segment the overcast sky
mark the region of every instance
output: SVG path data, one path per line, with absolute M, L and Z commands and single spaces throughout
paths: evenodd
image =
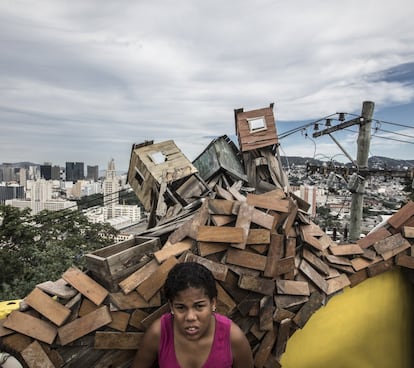
M 234 134 L 234 109 L 242 107 L 246 110 L 266 107 L 273 101 L 278 134 L 337 112 L 360 114 L 363 100 L 375 101 L 374 118 L 386 121 L 373 123 L 374 133 L 370 154 L 414 160 L 414 108 L 414 33 L 413 28 L 414 6 L 411 0 L 328 1 L 324 0 L 205 1 L 187 0 L 164 1 L 42 0 L 0 0 L 0 162 L 28 161 L 61 165 L 68 161 L 80 161 L 105 169 L 112 157 L 118 170 L 128 169 L 131 144 L 151 140 L 158 142 L 172 139 L 191 161 L 217 136 Z M 312 126 L 280 140 L 282 154 L 326 157 L 341 156 L 341 151 L 329 136 L 312 139 Z M 357 127 L 336 134 L 347 152 L 355 158 Z

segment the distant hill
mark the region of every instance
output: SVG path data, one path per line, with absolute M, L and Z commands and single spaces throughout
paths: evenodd
M 405 168 L 414 168 L 414 160 L 406 160 L 394 159 L 386 157 L 380 156 L 373 156 L 368 159 L 368 167 L 374 169 L 397 169 L 401 170 Z M 282 165 L 285 167 L 295 165 L 304 165 L 308 164 L 315 165 L 320 165 L 328 161 L 324 160 L 320 160 L 309 157 L 291 156 L 281 156 Z M 346 164 L 333 160 L 332 163 L 336 166 L 344 166 L 348 167 L 353 166 L 352 163 L 346 163 Z

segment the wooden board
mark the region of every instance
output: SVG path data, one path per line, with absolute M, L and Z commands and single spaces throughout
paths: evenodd
M 267 257 L 247 251 L 240 250 L 234 249 L 229 249 L 226 254 L 227 254 L 226 258 L 226 262 L 232 264 L 257 270 L 264 271 L 265 267 L 266 267 Z
M 63 326 L 58 329 L 58 334 L 61 345 L 66 345 L 71 342 L 76 340 L 112 322 L 112 318 L 107 306 L 102 306 L 98 308 L 98 309 Z
M 312 315 L 323 305 L 324 300 L 323 296 L 320 292 L 315 291 L 311 295 L 308 300 L 301 308 L 296 314 L 292 321 L 300 328 L 303 328 Z
M 278 212 L 287 213 L 289 212 L 289 200 L 285 199 L 280 199 L 276 197 L 272 197 L 268 195 L 252 194 L 249 193 L 246 200 L 248 204 L 257 207 L 265 209 L 273 210 Z
M 261 294 L 268 295 L 273 295 L 275 287 L 275 283 L 271 280 L 266 278 L 257 277 L 246 275 L 242 275 L 239 279 L 238 286 L 243 289 L 253 291 Z
M 357 244 L 344 244 L 342 245 L 334 246 L 330 246 L 329 249 L 333 255 L 338 256 L 345 256 L 363 254 L 364 252 L 362 248 Z
M 69 299 L 76 295 L 77 291 L 69 285 L 68 285 L 66 281 L 62 279 L 60 279 L 54 282 L 50 281 L 48 281 L 44 282 L 36 285 L 36 287 L 45 292 L 51 295 L 56 296 L 63 299 Z
M 271 234 L 269 248 L 267 256 L 267 260 L 264 272 L 264 277 L 277 277 L 277 265 L 279 261 L 283 256 L 283 251 L 284 245 L 283 243 L 284 239 L 284 235 L 273 233 L 275 234 Z
M 35 341 L 32 343 L 21 352 L 22 356 L 29 368 L 55 368 L 55 366 L 46 353 L 38 341 Z
M 120 282 L 119 285 L 124 293 L 127 294 L 131 293 L 133 291 L 147 278 L 158 268 L 158 262 L 154 259 L 149 262 L 142 267 Z
M 127 329 L 130 317 L 130 314 L 126 312 L 120 311 L 112 311 L 110 312 L 112 320 L 112 322 L 107 326 L 114 329 L 118 331 L 125 332 Z
M 132 350 L 136 350 L 139 346 L 142 340 L 144 333 L 142 332 L 117 332 L 101 331 L 97 331 L 95 334 L 94 349 L 109 349 Z
M 161 289 L 164 284 L 168 274 L 172 267 L 178 263 L 177 259 L 174 257 L 170 257 L 163 263 L 146 279 L 140 284 L 137 288 L 138 293 L 147 301 L 148 301 Z
M 55 326 L 48 322 L 34 317 L 29 314 L 18 311 L 13 311 L 7 318 L 3 325 L 5 327 L 46 343 L 52 344 L 55 339 L 57 332 L 57 330 Z
M 25 298 L 25 302 L 45 317 L 58 326 L 61 326 L 67 319 L 72 311 L 53 299 L 49 295 L 37 288 L 34 288 L 30 294 Z
M 299 268 L 320 290 L 326 293 L 328 289 L 328 284 L 326 280 L 315 270 L 312 267 L 305 259 L 302 259 Z
M 206 226 L 200 226 L 198 232 L 197 237 L 197 241 L 227 243 L 239 243 L 243 242 L 244 236 L 244 231 L 242 228 L 230 227 L 224 226 L 226 227 Z
M 278 295 L 279 294 L 300 295 L 310 295 L 309 283 L 303 281 L 285 280 L 276 280 L 276 286 Z
M 203 265 L 211 271 L 215 279 L 219 281 L 225 281 L 227 277 L 228 272 L 228 268 L 227 265 L 226 265 L 212 261 L 202 257 L 189 253 L 185 256 L 184 262 L 195 262 Z
M 101 305 L 109 293 L 108 291 L 93 279 L 84 273 L 76 267 L 70 267 L 62 276 L 62 278 L 71 285 L 83 295 L 93 302 L 97 305 Z
M 375 231 L 370 233 L 365 237 L 356 241 L 357 244 L 362 248 L 367 248 L 372 245 L 381 240 L 391 235 L 390 231 L 389 231 L 385 228 L 379 228 L 379 229 Z
M 187 238 L 183 240 L 175 243 L 168 247 L 165 247 L 160 250 L 155 252 L 154 256 L 158 263 L 162 263 L 169 258 L 173 256 L 178 256 L 186 251 L 191 249 L 193 244 L 193 240 L 191 238 Z
M 405 205 L 400 209 L 400 210 L 390 217 L 387 221 L 393 228 L 398 229 L 411 217 L 414 216 L 414 202 L 410 201 Z
M 236 222 L 235 227 L 243 229 L 243 240 L 240 242 L 232 243 L 231 246 L 240 249 L 245 249 L 248 236 L 250 228 L 251 220 L 254 208 L 254 207 L 250 205 L 245 202 L 241 202 Z

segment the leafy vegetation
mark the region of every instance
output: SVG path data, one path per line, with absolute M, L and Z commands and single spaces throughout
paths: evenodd
M 0 300 L 18 299 L 23 298 L 33 289 L 36 284 L 50 280 L 55 282 L 72 265 L 85 269 L 85 261 L 84 254 L 103 247 L 112 243 L 117 231 L 108 224 L 92 224 L 81 212 L 65 210 L 56 212 L 44 211 L 32 216 L 29 209 L 21 210 L 8 206 L 0 206 Z

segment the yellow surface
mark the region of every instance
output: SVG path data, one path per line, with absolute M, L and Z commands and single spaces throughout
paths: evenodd
M 20 306 L 20 302 L 23 300 L 18 299 L 20 300 L 15 300 L 1 301 L 0 304 L 0 320 L 6 318 L 8 314 L 9 314 L 14 310 L 18 310 Z
M 323 367 L 342 368 L 414 368 L 414 363 L 411 352 L 413 343 L 413 285 L 405 278 L 400 270 L 390 271 L 365 281 L 353 288 L 346 288 L 342 294 L 335 295 L 326 306 L 322 307 L 311 317 L 302 330 L 297 330 L 289 340 L 284 354 L 281 359 L 282 368 L 319 368 Z

